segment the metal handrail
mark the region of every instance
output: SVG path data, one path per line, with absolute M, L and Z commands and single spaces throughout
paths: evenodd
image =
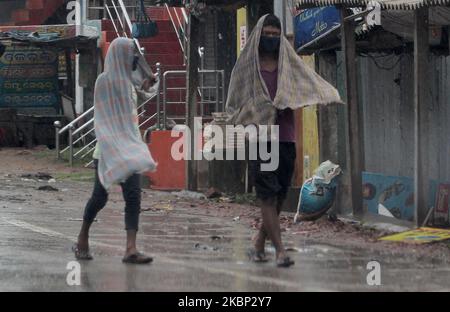
M 77 157 L 86 150 L 88 150 L 81 158 L 86 157 L 95 147 L 90 146 L 97 141 L 96 137 L 92 140 L 74 154 L 73 151 L 75 144 L 84 139 L 96 129 L 94 127 L 85 133 L 81 133 L 94 122 L 94 117 L 79 126 L 78 123 L 95 109 L 92 107 L 61 129 L 61 122 L 55 122 L 56 143 L 57 159 L 63 153 L 69 150 L 69 160 L 71 167 L 73 163 L 73 157 Z M 131 34 L 132 26 L 130 18 L 127 11 L 127 6 L 124 5 L 123 0 L 110 0 L 110 2 L 105 1 L 104 6 L 110 18 L 117 36 L 120 37 L 121 32 L 127 38 L 127 26 Z M 175 9 L 175 16 L 181 28 L 176 27 L 174 18 L 168 6 L 166 5 L 173 26 L 176 32 L 182 51 L 186 58 L 186 50 L 181 39 L 188 40 L 185 27 L 188 23 L 187 15 L 184 9 L 182 11 L 184 19 L 184 25 L 181 21 L 178 13 Z M 166 129 L 166 105 L 161 111 L 160 96 L 161 91 L 159 87 L 155 95 L 147 99 L 137 107 L 138 111 L 156 96 L 157 100 L 157 108 L 156 113 L 151 116 L 139 125 L 139 127 L 157 117 L 156 127 L 161 129 L 161 113 L 164 113 L 164 121 L 163 128 Z M 69 132 L 69 145 L 60 152 L 59 147 L 60 135 Z M 144 56 L 144 51 L 141 47 L 139 41 L 135 38 L 133 38 L 140 53 Z M 161 79 L 161 72 L 160 65 L 158 62 L 156 75 Z M 144 109 L 137 117 L 143 116 L 146 112 Z M 73 139 L 76 134 L 82 134 L 74 141 Z M 117 19 L 113 19 L 113 11 L 117 15 Z M 181 38 L 180 29 L 185 37 Z M 187 71 L 181 71 L 180 74 L 185 74 Z M 198 94 L 201 95 L 201 91 L 198 87 Z M 203 53 L 199 51 L 200 56 L 203 57 Z M 118 11 L 122 10 L 122 16 Z M 164 97 L 166 96 L 164 91 Z
M 132 24 L 128 13 L 127 8 L 135 8 L 138 6 L 125 6 L 122 0 L 118 0 L 118 5 L 120 8 L 122 12 L 125 19 L 125 21 L 122 21 L 122 19 L 120 15 L 114 0 L 110 1 L 116 13 L 117 18 L 119 21 L 122 31 L 122 32 L 126 38 L 128 38 L 127 31 L 125 25 L 127 26 L 130 33 L 131 35 L 132 31 Z M 116 31 L 117 36 L 119 37 L 120 35 L 117 27 L 108 6 L 105 1 L 104 5 L 107 10 L 109 16 L 111 20 Z M 138 39 L 132 37 L 141 55 L 144 55 L 144 52 L 138 40 Z
M 175 21 L 172 15 L 170 8 L 166 2 L 164 5 L 168 13 L 173 27 L 176 33 L 183 55 L 183 65 L 186 65 L 187 57 L 187 52 L 185 48 L 184 44 L 188 42 L 187 34 L 186 29 L 181 22 L 176 8 L 174 9 L 175 15 L 182 30 L 183 34 L 183 40 L 178 28 L 175 23 Z M 198 47 L 198 53 L 200 57 L 200 61 L 201 67 L 198 69 L 200 73 L 204 68 L 204 63 L 205 47 Z M 203 81 L 203 75 L 201 74 L 200 82 L 200 86 L 197 90 L 198 94 L 201 98 L 203 97 L 202 93 Z M 189 21 L 186 12 L 184 8 L 182 8 L 182 11 L 185 25 L 188 25 Z M 203 107 L 201 107 L 201 112 L 203 115 Z
M 189 22 L 188 17 L 186 13 L 185 8 L 182 8 L 183 17 L 184 19 L 184 23 L 181 22 L 180 18 L 176 9 L 175 7 L 174 11 L 175 15 L 183 33 L 183 38 L 181 38 L 181 35 L 170 10 L 170 8 L 167 3 L 165 3 L 165 7 L 169 15 L 170 20 L 176 33 L 179 43 L 183 53 L 183 64 L 184 66 L 187 59 L 187 52 L 185 46 L 185 45 L 188 41 L 186 27 L 183 27 L 183 24 L 188 26 Z M 201 56 L 201 54 L 199 51 L 199 55 Z
M 165 3 L 165 7 L 168 13 L 173 27 L 175 31 L 181 48 L 183 53 L 183 61 L 184 63 L 187 58 L 187 56 L 185 52 L 184 46 L 182 41 L 181 36 L 177 27 L 170 11 L 170 8 L 167 3 Z M 185 37 L 185 32 L 183 29 L 183 33 Z
M 104 8 L 105 7 L 97 6 L 89 6 L 88 9 L 91 10 L 103 10 Z M 140 6 L 132 5 L 125 5 L 126 8 L 137 8 Z
M 60 134 L 60 135 L 67 131 L 70 127 L 72 127 L 87 115 L 93 111 L 94 109 L 94 107 L 92 107 L 85 112 L 79 116 L 67 125 L 57 132 Z
M 183 6 L 182 10 L 184 21 L 185 26 L 189 26 L 188 25 L 189 21 L 184 7 Z M 185 35 L 183 44 L 186 46 L 187 46 L 188 40 L 187 35 Z M 180 25 L 181 23 L 179 16 L 178 18 L 178 13 L 175 9 L 175 11 L 178 21 L 180 21 Z M 186 27 L 183 27 L 182 30 L 184 34 L 187 34 L 186 29 Z
M 60 155 L 67 151 L 68 150 L 72 148 L 73 148 L 74 145 L 81 140 L 86 136 L 87 136 L 87 134 L 83 136 L 74 141 L 72 141 L 72 147 L 69 145 L 63 149 L 59 152 Z M 88 132 L 90 132 L 95 129 L 93 128 Z M 75 154 L 72 156 L 76 156 L 76 154 Z M 73 133 L 72 136 L 73 138 Z
M 144 124 L 151 120 L 157 116 L 157 113 L 154 114 L 148 118 L 143 122 L 139 125 L 140 127 Z M 92 147 L 86 154 L 81 157 L 82 158 L 83 158 L 91 152 L 96 147 Z M 85 164 L 85 167 L 89 167 L 93 162 L 95 160 L 92 160 Z M 148 130 L 153 128 L 151 126 L 149 129 L 148 128 L 144 134 L 144 139 L 146 138 Z M 93 143 L 96 142 L 96 139 L 95 139 L 88 144 L 89 145 Z
M 130 31 L 132 30 L 132 24 L 128 14 L 128 10 L 127 12 L 126 7 L 124 4 L 122 0 L 118 0 L 120 6 L 124 15 L 125 20 Z
M 186 74 L 186 70 L 174 70 L 172 71 L 168 71 L 164 72 L 162 80 L 163 86 L 162 85 L 163 101 L 163 107 L 162 111 L 164 112 L 163 121 L 163 129 L 166 130 L 167 115 L 166 110 L 167 112 L 167 104 L 182 104 L 179 102 L 172 102 L 167 100 L 167 90 L 186 90 L 186 87 L 174 88 L 167 88 L 166 79 L 168 75 L 179 75 Z M 221 82 L 222 82 L 221 86 L 222 92 L 222 106 L 226 105 L 225 104 L 225 83 L 224 79 L 225 71 L 223 70 L 198 70 L 199 75 L 200 74 L 212 73 L 216 74 L 216 93 L 215 110 L 219 112 L 219 82 L 218 78 L 220 74 L 222 77 Z M 188 110 L 188 104 L 187 100 L 185 104 L 186 106 L 186 113 Z M 203 117 L 203 104 L 201 107 L 201 114 Z M 173 119 L 184 119 L 186 118 L 176 118 L 170 117 Z M 214 89 L 214 87 L 209 87 L 210 89 Z
M 95 129 L 94 127 L 92 128 L 87 132 L 82 135 L 76 140 L 73 143 L 74 145 L 78 143 L 78 142 L 82 140 L 92 132 L 96 130 Z M 63 152 L 62 150 L 61 153 Z
M 113 6 L 115 11 L 120 24 L 122 28 L 123 34 L 124 34 L 127 39 L 128 37 L 126 33 L 126 30 L 123 24 L 122 20 L 115 4 L 114 1 L 111 0 L 111 2 Z M 122 10 L 123 12 L 123 7 Z
M 166 130 L 167 117 L 166 110 L 167 99 L 166 84 L 166 79 L 167 75 L 172 75 L 172 74 L 176 75 L 180 75 L 182 74 L 186 75 L 186 70 L 175 70 L 171 71 L 168 71 L 164 72 L 163 77 L 163 113 L 164 111 L 163 120 L 163 129 Z M 186 108 L 188 108 L 188 103 L 186 100 Z
M 118 0 L 120 6 L 124 15 L 125 20 L 130 32 L 131 35 L 132 33 L 132 24 L 129 16 L 125 6 L 122 0 Z M 138 51 L 142 54 L 140 55 L 144 55 L 144 52 L 137 38 L 132 37 L 138 49 Z
M 74 131 L 74 126 L 73 122 L 65 127 L 70 130 L 72 130 L 69 136 L 71 137 L 70 140 L 72 140 L 73 136 L 77 134 L 94 122 L 94 118 L 91 119 Z M 58 147 L 57 152 L 58 156 L 70 149 L 73 149 L 73 146 L 85 137 L 95 129 L 93 128 L 86 133 L 81 136 L 81 137 L 74 141 L 65 148 L 59 151 L 59 136 L 57 142 Z M 146 105 L 150 101 L 155 98 L 157 94 L 154 94 L 153 96 L 147 99 L 137 107 L 138 110 Z M 80 150 L 73 154 L 73 157 L 75 157 L 83 151 L 91 144 L 97 140 L 95 139 L 89 143 L 84 147 Z M 86 114 L 94 109 L 94 107 L 92 107 L 82 115 L 79 118 Z M 145 110 L 139 114 L 138 117 L 144 114 L 146 112 Z M 60 134 L 65 130 L 63 129 L 57 133 Z M 85 158 L 84 154 L 81 158 Z M 146 122 L 152 119 L 149 118 Z M 70 156 L 72 157 L 72 152 Z
M 73 155 L 75 157 L 77 156 L 86 149 L 93 143 L 98 139 L 94 138 L 92 141 L 87 144 Z M 85 157 L 83 156 L 82 156 L 81 159 Z
M 77 129 L 71 134 L 75 135 L 78 134 L 78 133 L 94 122 L 94 118 L 92 118 Z
M 190 23 L 189 22 L 188 16 L 187 16 L 185 8 L 183 6 L 182 10 L 183 16 L 185 20 L 186 24 Z
M 84 150 L 90 146 L 91 144 L 96 143 L 97 139 L 95 138 L 90 142 L 85 146 L 85 147 L 74 154 L 74 158 Z M 156 117 L 157 114 L 155 113 L 140 124 L 139 123 L 139 127 Z M 95 148 L 95 146 L 93 146 L 84 154 L 79 158 L 82 159 L 84 158 L 92 152 Z M 86 166 L 89 166 L 92 162 L 91 160 Z
M 117 37 L 121 36 L 120 35 L 115 23 L 113 22 L 113 18 L 108 6 L 107 5 L 105 1 L 104 7 L 105 7 L 107 12 L 109 16 L 111 21 L 112 21 L 113 26 L 116 32 Z
M 95 149 L 96 145 L 95 145 L 91 147 L 91 145 L 97 142 L 97 138 L 95 138 L 87 144 L 81 149 L 74 154 L 74 157 L 76 157 L 85 150 L 88 149 L 86 153 L 85 153 L 79 158 L 81 159 L 85 158 L 88 155 Z
M 219 111 L 219 78 L 218 80 L 219 75 L 221 75 L 221 79 L 222 99 L 222 106 L 226 105 L 225 104 L 225 71 L 223 70 L 207 70 L 203 69 L 198 71 L 200 74 L 215 73 L 216 75 L 216 111 Z M 208 87 L 208 89 L 214 89 L 214 87 Z M 202 115 L 203 115 L 203 110 L 201 111 Z M 203 107 L 204 106 L 200 107 L 203 108 Z
M 140 124 L 139 123 L 139 127 L 140 127 L 157 116 L 157 113 L 154 114 L 145 120 L 145 121 Z
M 177 11 L 175 8 L 174 12 L 177 19 L 178 23 L 182 29 L 183 32 L 185 32 L 185 28 L 183 26 Z M 186 25 L 186 20 L 185 23 Z

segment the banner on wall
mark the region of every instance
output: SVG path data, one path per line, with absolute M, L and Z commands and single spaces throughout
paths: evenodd
M 398 219 L 412 221 L 414 220 L 414 192 L 413 179 L 408 177 L 390 176 L 367 172 L 363 172 L 363 194 L 364 204 L 369 212 Z

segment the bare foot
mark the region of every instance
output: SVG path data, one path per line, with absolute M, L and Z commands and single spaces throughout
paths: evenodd
M 292 260 L 291 260 L 289 256 L 288 257 L 286 253 L 284 250 L 280 252 L 277 252 L 276 259 L 276 263 L 278 267 L 289 267 L 295 264 L 296 263 Z
M 92 260 L 93 258 L 89 251 L 89 248 L 88 239 L 83 237 L 79 237 L 77 243 L 76 243 L 72 246 L 72 250 L 74 253 L 76 259 L 79 260 Z

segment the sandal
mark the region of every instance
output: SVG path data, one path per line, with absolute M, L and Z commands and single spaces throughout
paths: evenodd
M 90 250 L 80 250 L 78 246 L 78 243 L 75 243 L 72 247 L 72 251 L 73 251 L 77 260 L 93 260 L 93 258 L 89 251 Z
M 281 267 L 286 268 L 291 266 L 295 264 L 295 262 L 288 257 L 284 257 L 283 259 L 277 259 L 276 263 L 277 267 Z
M 143 254 L 144 253 L 137 252 L 137 253 L 126 256 L 122 259 L 123 264 L 124 263 L 135 264 L 144 264 L 151 263 L 153 260 L 154 259 Z
M 257 263 L 263 263 L 268 262 L 268 260 L 265 253 L 263 252 L 257 251 L 254 249 L 249 249 L 247 253 L 248 257 L 249 257 L 250 261 Z

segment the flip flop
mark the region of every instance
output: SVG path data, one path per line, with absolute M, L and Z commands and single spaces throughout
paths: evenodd
M 144 264 L 151 263 L 153 260 L 154 259 L 143 254 L 144 253 L 137 252 L 137 253 L 129 255 L 123 258 L 122 261 L 123 263 L 134 264 Z
M 260 252 L 255 250 L 256 249 L 249 249 L 247 252 L 248 258 L 249 256 L 250 261 L 257 263 L 264 263 L 268 262 L 268 260 L 264 252 Z
M 281 267 L 286 268 L 291 266 L 295 264 L 295 262 L 288 257 L 285 257 L 285 258 L 277 260 L 276 263 L 277 267 Z
M 80 250 L 77 243 L 75 243 L 72 247 L 72 252 L 73 250 L 76 259 L 79 260 L 93 260 L 93 258 L 89 251 L 90 250 Z

